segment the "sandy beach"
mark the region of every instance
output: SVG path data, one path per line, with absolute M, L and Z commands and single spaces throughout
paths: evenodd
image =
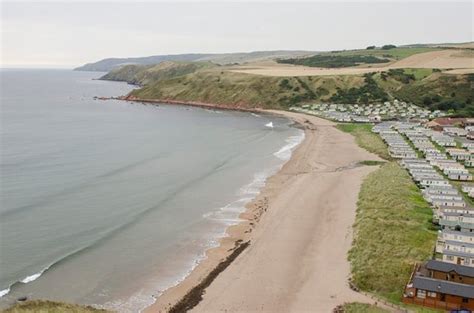
M 351 290 L 348 285 L 350 270 L 347 254 L 352 242 L 352 227 L 355 217 L 358 194 L 363 178 L 377 167 L 362 166 L 357 163 L 364 160 L 378 160 L 378 158 L 357 146 L 352 136 L 337 130 L 332 122 L 315 117 L 290 112 L 270 111 L 276 114 L 283 114 L 304 126 L 306 137 L 280 171 L 269 179 L 261 192 L 247 207 L 247 211 L 241 215 L 243 222 L 228 229 L 228 237 L 221 239 L 221 246 L 207 251 L 207 258 L 199 264 L 183 282 L 164 292 L 146 312 L 165 312 L 197 285 L 223 260 L 231 254 L 236 242 L 250 242 L 249 246 L 224 270 L 212 282 L 205 290 L 203 299 L 191 312 L 329 312 L 339 304 L 352 301 L 371 302 L 366 297 Z

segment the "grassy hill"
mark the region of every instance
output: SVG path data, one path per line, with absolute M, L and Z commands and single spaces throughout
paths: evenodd
M 144 57 L 126 58 L 107 58 L 96 62 L 88 63 L 82 66 L 76 68 L 73 70 L 84 71 L 91 71 L 108 72 L 116 68 L 127 65 L 155 65 L 161 62 L 166 61 L 195 61 L 210 56 L 210 54 L 181 54 L 179 55 L 160 55 Z
M 474 75 L 458 75 L 444 74 L 436 70 L 424 69 L 399 69 L 386 72 L 359 75 L 319 76 L 291 77 L 278 77 L 253 75 L 228 71 L 232 67 L 203 67 L 196 69 L 191 73 L 185 74 L 187 66 L 181 72 L 176 70 L 171 78 L 161 76 L 157 81 L 149 77 L 144 87 L 133 91 L 131 95 L 145 99 L 170 99 L 188 101 L 193 101 L 249 107 L 276 108 L 284 109 L 290 106 L 313 102 L 356 103 L 362 104 L 382 102 L 395 98 L 433 109 L 453 110 L 459 114 L 474 116 L 471 83 L 474 79 Z M 144 74 L 131 72 L 136 78 Z
M 88 63 L 74 69 L 81 71 L 98 71 L 107 72 L 120 67 L 128 65 L 155 65 L 165 61 L 184 62 L 199 62 L 203 61 L 212 62 L 216 64 L 227 64 L 251 62 L 280 58 L 288 58 L 309 55 L 316 53 L 316 52 L 292 50 L 277 50 L 273 51 L 261 51 L 232 53 L 210 54 L 205 54 L 199 53 L 191 54 L 159 55 L 144 57 L 120 58 L 108 58 L 100 60 L 96 62 Z
M 206 102 L 220 104 L 234 104 L 246 107 L 285 108 L 300 103 L 327 98 L 339 88 L 344 88 L 348 86 L 359 86 L 363 84 L 363 78 L 358 76 L 328 77 L 290 77 L 286 78 L 243 74 L 230 72 L 224 69 L 214 69 L 210 70 L 203 70 L 183 76 L 151 83 L 131 93 L 135 96 L 146 99 L 169 99 Z
M 146 85 L 151 83 L 192 73 L 200 69 L 211 68 L 217 66 L 209 62 L 185 62 L 165 61 L 155 65 L 127 65 L 113 70 L 100 78 L 104 80 L 125 81 L 133 84 L 142 85 Z
M 373 47 L 370 49 L 347 50 L 335 51 L 321 53 L 311 56 L 295 58 L 281 59 L 276 60 L 279 63 L 301 65 L 313 67 L 333 68 L 337 68 L 357 66 L 363 64 L 369 64 L 386 63 L 406 58 L 415 54 L 441 50 L 440 48 L 426 47 L 399 47 L 387 49 Z

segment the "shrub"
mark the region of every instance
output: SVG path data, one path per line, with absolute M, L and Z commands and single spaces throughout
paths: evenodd
M 342 55 L 316 55 L 310 57 L 300 58 L 284 59 L 280 59 L 276 61 L 279 63 L 301 65 L 313 67 L 337 68 L 354 66 L 360 64 L 388 63 L 391 60 L 376 57 L 374 56 L 354 55 L 350 56 Z
M 395 48 L 396 48 L 396 46 L 392 44 L 390 44 L 382 46 L 382 49 L 385 50 L 389 50 Z

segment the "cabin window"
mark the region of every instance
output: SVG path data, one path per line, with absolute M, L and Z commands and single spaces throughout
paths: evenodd
M 417 290 L 417 297 L 420 298 L 425 299 L 426 297 L 426 291 L 424 290 Z
M 443 301 L 447 300 L 446 299 L 445 294 L 441 294 L 440 296 L 440 300 Z
M 427 293 L 428 297 L 435 298 L 436 298 L 436 294 L 437 296 L 436 292 L 429 292 Z
M 462 301 L 464 303 L 468 303 L 469 301 L 469 299 L 467 298 L 463 298 Z

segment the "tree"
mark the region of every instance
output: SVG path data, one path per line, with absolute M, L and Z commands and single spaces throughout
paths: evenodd
M 372 50 L 376 48 L 376 46 L 372 45 L 373 46 L 369 46 L 365 49 L 369 50 Z
M 389 50 L 395 48 L 396 48 L 396 46 L 391 44 L 386 45 L 382 46 L 382 49 L 385 50 Z
M 429 96 L 425 96 L 423 99 L 423 103 L 425 106 L 429 106 L 430 105 L 433 103 L 431 98 Z

